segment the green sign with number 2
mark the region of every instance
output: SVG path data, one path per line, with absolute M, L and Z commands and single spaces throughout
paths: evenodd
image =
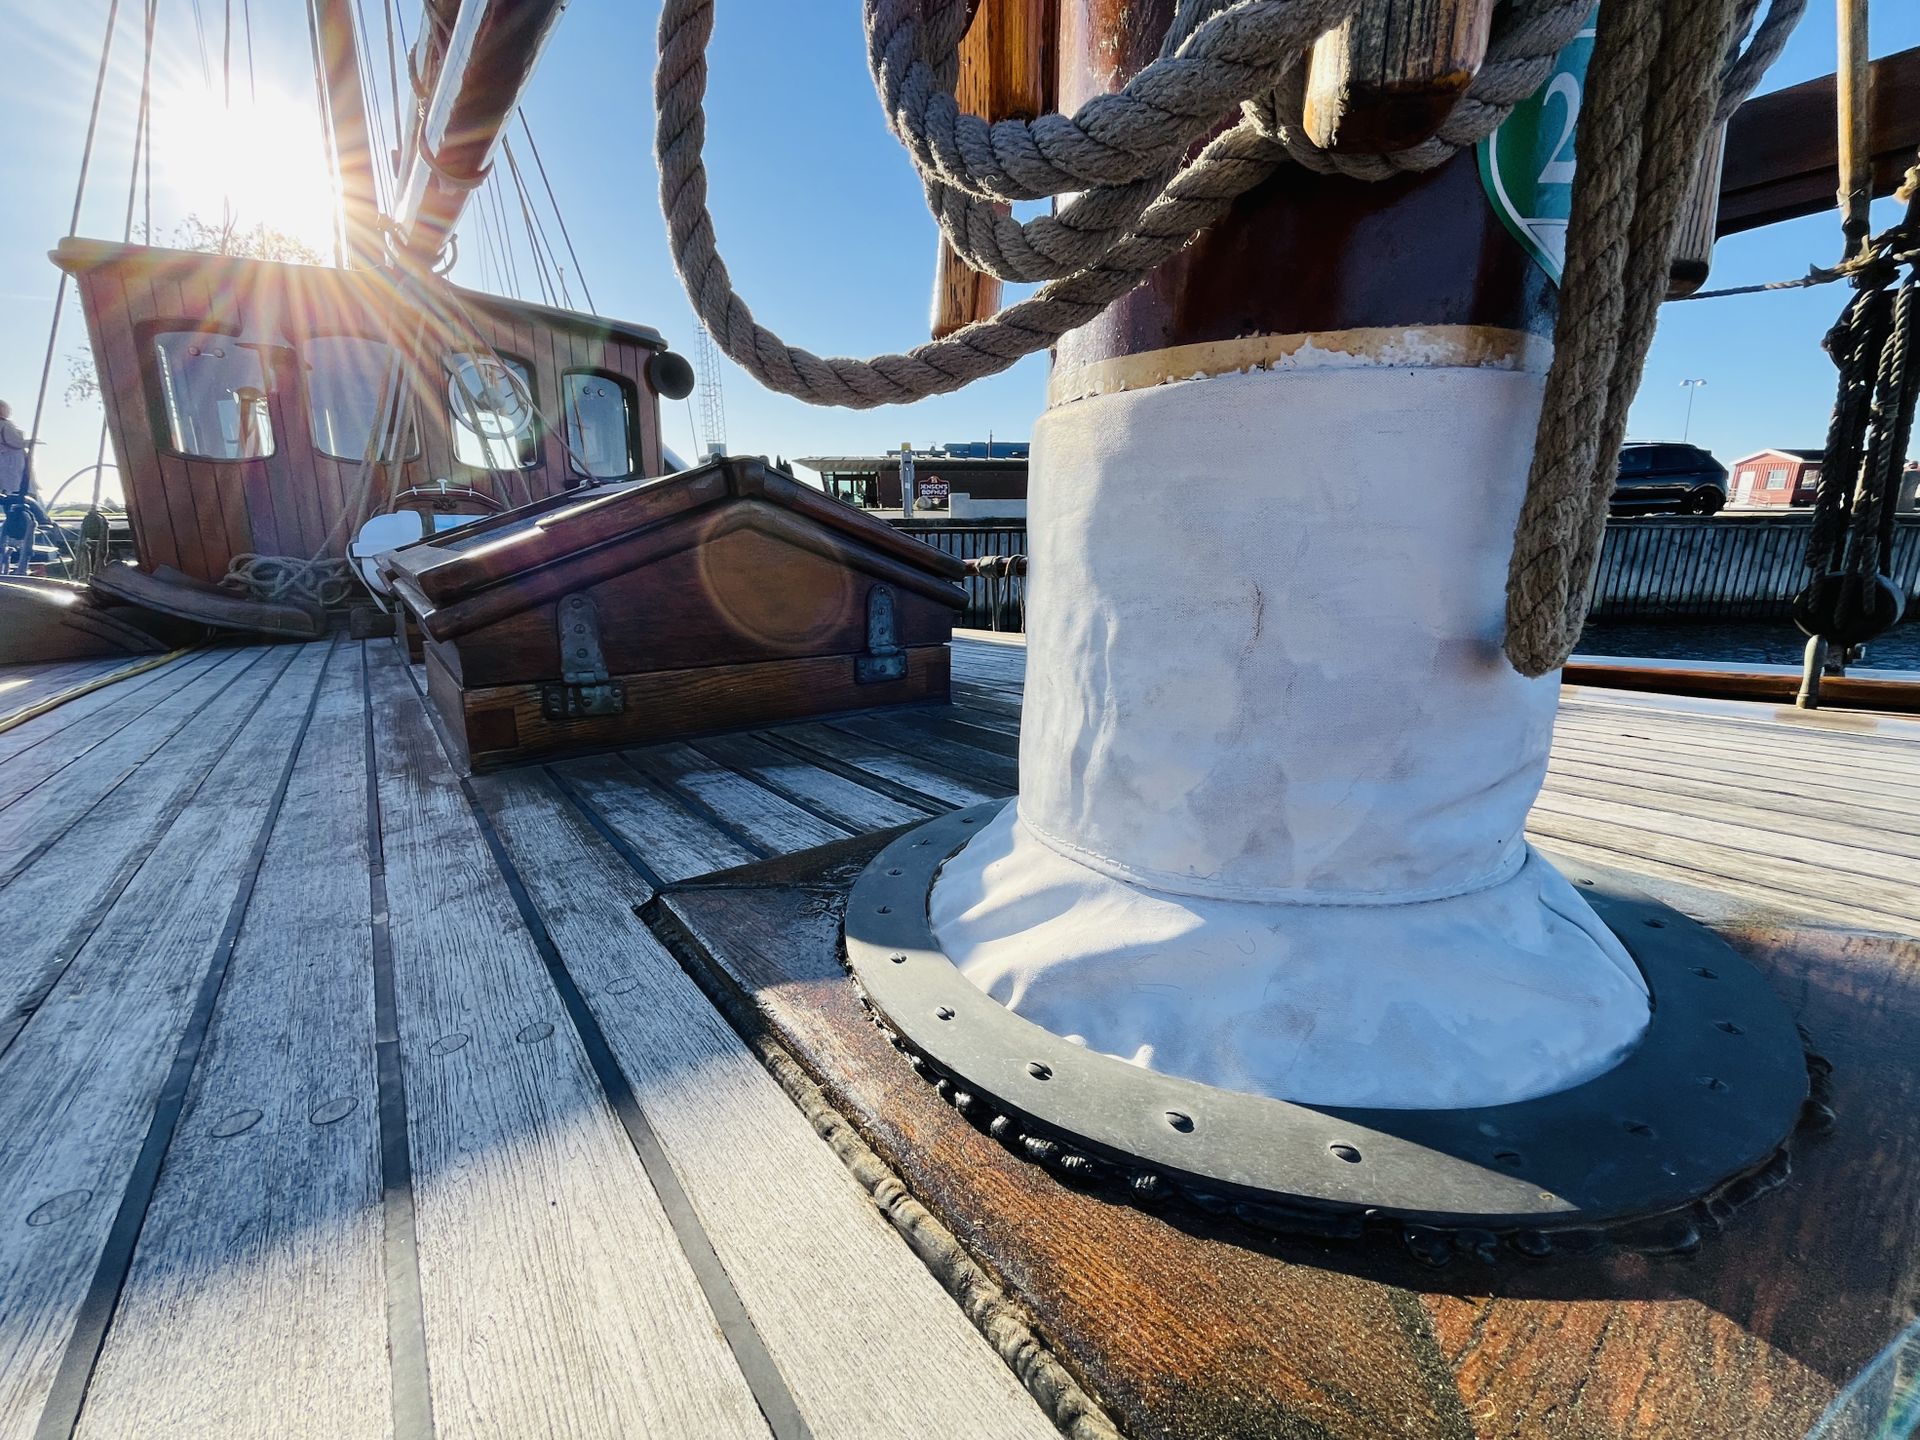
M 1476 147 L 1483 187 L 1505 226 L 1558 285 L 1562 276 L 1575 170 L 1575 136 L 1588 66 L 1594 47 L 1594 15 L 1562 51 L 1545 81 L 1532 95 L 1518 104 L 1501 126 Z

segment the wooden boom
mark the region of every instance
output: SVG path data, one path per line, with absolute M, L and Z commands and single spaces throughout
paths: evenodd
M 391 218 L 397 236 L 411 254 L 428 259 L 436 256 L 457 221 L 469 194 L 485 177 L 490 156 L 531 75 L 564 5 L 563 0 L 462 0 L 449 22 L 447 3 L 435 3 L 428 13 L 446 33 L 421 36 L 420 45 L 430 59 L 441 56 L 437 71 L 426 88 L 420 118 L 402 168 L 402 186 Z

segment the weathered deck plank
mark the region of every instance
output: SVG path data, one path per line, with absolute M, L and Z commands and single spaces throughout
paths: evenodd
M 650 886 L 900 823 L 1009 790 L 1025 656 L 1017 640 L 954 645 L 955 707 L 796 725 L 489 777 L 472 787 L 524 893 L 517 902 L 390 646 L 369 646 L 394 972 L 418 1217 L 420 1298 L 436 1431 L 442 1434 L 768 1434 L 685 1247 L 685 1206 L 813 1435 L 1044 1436 L 1038 1410 L 633 910 Z M 371 961 L 362 650 L 344 644 L 322 678 L 324 646 L 196 655 L 95 692 L 0 736 L 0 863 L 11 944 L 0 956 L 0 1439 L 32 1432 L 87 1295 L 168 1074 L 266 814 L 267 777 L 290 761 L 302 706 L 321 695 L 290 783 L 80 1417 L 81 1435 L 384 1435 L 392 1432 Z M 1910 965 L 1857 994 L 1813 923 L 1920 934 L 1920 728 L 1569 692 L 1533 833 L 1552 849 L 1637 871 L 1650 890 L 1722 924 L 1755 902 L 1799 918 L 1754 930 L 1784 977 L 1808 954 L 1820 1002 L 1805 1017 L 1821 1042 L 1850 1034 L 1860 1005 L 1911 1007 Z M 1520 1437 L 1548 1423 L 1656 1402 L 1708 1435 L 1710 1416 L 1664 1397 L 1641 1356 L 1733 1352 L 1754 1321 L 1730 1268 L 1684 1307 L 1426 1293 L 1362 1328 L 1370 1343 L 1426 1328 L 1457 1380 L 1466 1433 Z M 1764 1323 L 1777 1345 L 1764 1376 L 1794 1417 L 1857 1365 L 1860 1346 L 1797 1315 Z M 1855 1249 L 1896 1255 L 1894 1290 L 1910 1289 L 1909 1214 L 1848 1216 Z M 1301 1301 L 1281 1367 L 1346 1381 L 1310 1305 Z M 616 1066 L 660 1148 L 642 1160 L 608 1097 Z M 1834 1241 L 1755 1208 L 1768 1247 L 1836 1253 Z M 1333 1431 L 1365 1412 L 1390 1430 L 1399 1400 L 1370 1392 L 1319 1417 Z M 1304 1297 L 1344 1283 L 1309 1265 L 1290 1282 Z M 1883 968 L 1911 941 L 1855 936 Z M 670 1217 L 652 1188 L 664 1165 L 684 1198 Z M 1911 1034 L 1883 1016 L 1874 1034 Z
M 0 1052 L 7 1048 L 42 996 L 81 948 L 257 708 L 263 704 L 293 652 L 287 651 L 267 662 L 235 658 L 232 670 L 203 675 L 186 691 L 166 698 L 155 710 L 154 729 L 126 737 L 127 754 L 108 753 L 101 775 L 72 779 L 0 814 L 0 891 L 7 908 L 9 944 L 0 953 Z
M 629 765 L 610 755 L 556 763 L 548 769 L 564 786 L 580 796 L 656 878 L 669 882 L 749 862 L 761 856 L 702 817 L 692 813 Z
M 126 679 L 88 692 L 62 705 L 0 731 L 0 764 L 54 737 L 76 732 L 86 736 L 95 726 L 78 724 L 102 710 L 120 704 L 128 697 L 140 691 L 149 689 L 190 666 L 207 664 L 218 658 L 217 652 L 202 652 L 170 660 Z M 7 715 L 0 715 L 0 723 L 24 707 L 6 706 L 4 697 L 0 697 L 0 707 L 4 707 Z M 11 672 L 0 667 L 0 678 Z
M 78 702 L 43 715 L 21 727 L 22 732 L 34 731 L 38 738 L 0 763 L 0 810 L 14 806 L 60 774 L 62 792 L 84 793 L 88 784 L 116 775 L 142 758 L 137 741 L 170 734 L 154 717 L 167 701 L 209 674 L 237 675 L 261 654 L 257 652 L 216 652 L 189 657 L 155 674 L 151 686 L 129 681 L 125 691 L 109 685 Z M 81 711 L 84 700 L 96 697 L 107 703 L 95 711 Z M 3 822 L 9 831 L 22 820 L 7 816 Z M 80 774 L 62 775 L 67 766 L 80 765 Z
M 905 788 L 912 796 L 928 798 L 947 807 L 968 805 L 1002 796 L 1007 792 L 959 777 L 887 745 L 825 725 L 806 724 L 762 732 L 762 737 L 796 749 L 801 756 L 815 755 Z
M 363 696 L 358 647 L 340 646 L 332 656 L 314 717 L 265 855 L 197 1070 L 77 1430 L 83 1438 L 248 1435 L 378 1440 L 392 1431 L 381 1233 L 378 1113 L 375 1090 Z
M 319 678 L 325 648 L 299 653 L 200 783 L 0 1062 L 0 1285 L 0 1437 L 32 1434 L 98 1264 L 175 1055 L 232 903 L 248 877 L 244 863 L 268 814 L 272 786 L 260 780 L 283 767 Z
M 892 750 L 927 770 L 932 770 L 964 784 L 978 786 L 999 794 L 1010 794 L 1017 786 L 1017 763 L 1004 755 L 953 736 L 936 716 L 904 712 L 896 715 L 869 715 L 845 717 L 832 723 L 832 729 Z
M 744 1045 L 633 912 L 650 891 L 541 774 L 488 776 L 473 783 L 540 915 L 587 1000 L 731 1279 L 815 1436 L 1044 1437 L 1053 1431 L 1004 1366 Z M 708 791 L 709 800 L 730 804 L 739 796 Z
M 419 1260 L 435 1424 L 439 1436 L 562 1434 L 581 1437 L 766 1435 L 766 1426 L 636 1157 L 612 1112 L 428 723 L 422 703 L 389 646 L 369 649 L 383 850 L 400 1046 L 405 1068 Z
M 108 656 L 89 659 L 33 662 L 0 667 L 0 721 L 23 710 L 91 681 L 138 663 L 138 656 Z
M 625 752 L 624 758 L 658 784 L 689 798 L 724 821 L 731 832 L 740 835 L 764 855 L 782 854 L 848 839 L 854 832 L 845 825 L 827 821 L 685 744 L 668 744 Z
M 694 741 L 694 748 L 829 820 L 858 833 L 918 821 L 937 811 L 941 807 L 914 805 L 799 758 L 750 734 Z

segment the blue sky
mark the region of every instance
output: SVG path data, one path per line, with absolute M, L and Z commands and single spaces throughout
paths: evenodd
M 718 0 L 708 156 L 717 233 L 736 282 L 763 323 L 818 353 L 867 355 L 924 340 L 936 234 L 910 167 L 884 127 L 865 67 L 855 0 Z M 572 0 L 525 101 L 598 309 L 655 327 L 690 349 L 693 320 L 667 257 L 651 153 L 651 68 L 657 4 L 633 0 Z M 262 220 L 319 235 L 326 204 L 301 3 L 251 0 L 257 108 L 247 111 L 243 0 L 234 0 L 233 82 L 244 120 L 227 131 L 218 101 L 224 1 L 196 0 L 160 0 L 154 223 L 163 237 L 190 211 L 216 216 L 229 190 L 242 223 Z M 7 123 L 0 152 L 0 391 L 25 427 L 39 374 L 57 275 L 45 254 L 66 229 L 107 0 L 0 0 L 0 31 L 9 37 Z M 1727 459 L 1767 445 L 1820 445 L 1832 391 L 1832 369 L 1816 347 L 1842 299 L 1828 288 L 1667 306 L 1630 427 L 1635 438 L 1678 438 L 1686 401 L 1681 379 L 1706 378 L 1695 405 L 1691 437 Z M 1045 361 L 1037 357 L 957 395 L 867 413 L 818 409 L 767 392 L 727 362 L 723 368 L 729 447 L 741 453 L 844 453 L 985 437 L 1025 438 L 1044 401 Z M 123 217 L 138 76 L 137 0 L 127 0 L 81 234 L 118 236 Z M 1711 286 L 1781 279 L 1835 258 L 1837 226 L 1822 215 L 1721 241 Z M 92 461 L 99 411 L 63 403 L 68 354 L 85 347 L 78 309 L 70 305 L 54 370 L 39 475 L 54 480 Z M 1833 7 L 1816 0 L 1764 89 L 1786 86 L 1833 69 Z M 1874 8 L 1874 54 L 1920 45 L 1920 6 L 1885 3 Z M 470 232 L 457 276 L 465 283 L 495 288 L 494 266 Z M 668 445 L 691 450 L 689 409 L 680 403 L 664 414 Z M 535 293 L 523 238 L 518 268 L 525 293 Z M 417 27 L 417 0 L 401 0 L 407 32 Z M 376 67 L 385 72 L 384 36 L 376 34 Z M 361 0 L 379 31 L 379 0 Z

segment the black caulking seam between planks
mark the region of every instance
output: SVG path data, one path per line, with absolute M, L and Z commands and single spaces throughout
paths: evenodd
M 1006 796 L 1015 792 L 999 777 L 972 768 L 966 763 L 917 751 L 908 744 L 834 724 L 834 730 L 850 739 L 881 747 L 949 778 L 971 785 L 980 785 Z M 982 749 L 982 762 L 1005 762 L 1007 758 Z M 948 740 L 950 744 L 964 748 L 963 742 Z M 928 739 L 940 740 L 948 738 L 929 734 Z
M 385 1300 L 394 1440 L 422 1440 L 435 1434 L 418 1249 L 404 1070 L 400 1053 L 390 931 L 373 707 L 366 644 L 362 641 L 360 653 L 365 756 L 371 959 L 374 988 L 377 1099 L 379 1118 Z
M 703 820 L 757 859 L 771 859 L 774 853 L 735 825 L 689 788 L 645 768 L 632 757 L 637 752 L 623 751 L 617 756 L 624 765 L 695 817 Z
M 261 656 L 253 663 L 243 666 L 225 681 L 194 710 L 184 716 L 172 730 L 166 733 L 148 757 L 131 765 L 93 802 L 56 832 L 43 837 L 25 856 L 14 864 L 0 880 L 0 885 L 10 884 L 23 874 L 72 829 L 97 810 L 118 787 L 140 770 L 148 761 L 182 732 L 201 713 L 250 671 Z M 241 723 L 242 728 L 254 711 L 250 710 Z M 37 785 L 18 798 L 23 798 L 40 787 Z M 290 659 L 282 668 L 282 674 L 292 664 Z M 257 700 L 253 709 L 259 708 Z M 266 690 L 271 692 L 272 684 Z
M 959 716 L 944 715 L 937 717 L 902 717 L 902 726 L 908 733 L 926 736 L 948 744 L 1006 759 L 1017 759 L 1017 737 L 1010 732 L 976 725 Z
M 574 809 L 644 882 L 649 891 L 649 898 L 666 888 L 667 883 L 650 865 L 634 846 L 622 836 L 601 816 L 584 795 L 553 767 L 543 767 L 543 773 Z
M 122 863 L 121 872 L 95 904 L 73 924 L 54 951 L 45 983 L 24 1001 L 14 1015 L 0 1021 L 0 1056 L 5 1054 L 52 991 L 150 857 L 174 822 L 246 727 L 274 687 L 269 685 L 238 723 L 232 733 L 211 758 L 198 781 L 162 814 L 147 840 Z M 0 884 L 0 892 L 48 848 L 89 815 L 141 767 L 132 766 L 105 794 L 57 835 L 37 847 L 13 875 Z M 198 715 L 240 677 L 239 673 L 220 687 L 194 715 Z M 171 734 L 153 754 L 174 738 Z
M 579 989 L 469 779 L 461 779 L 462 792 L 496 866 L 544 964 L 608 1102 L 626 1132 L 739 1369 L 776 1440 L 811 1440 L 811 1432 L 778 1366 L 753 1323 L 598 1022 Z
M 338 644 L 337 639 L 314 679 L 313 688 L 243 869 L 243 875 L 199 986 L 190 1016 L 155 1102 L 147 1134 L 132 1169 L 35 1432 L 35 1440 L 70 1440 L 79 1422 L 90 1384 L 132 1262 L 167 1150 L 172 1142 L 268 847 Z M 235 731 L 236 738 L 253 719 L 252 713 Z M 210 775 L 220 762 L 217 758 L 205 774 Z
M 881 794 L 936 816 L 955 809 L 956 805 L 808 746 L 803 740 L 789 737 L 777 731 L 755 731 L 754 737 L 814 767 L 840 776 Z
M 851 838 L 862 833 L 846 820 L 832 814 L 773 778 L 746 770 L 713 754 L 698 743 L 688 745 L 710 762 L 782 799 L 794 807 L 834 827 Z

